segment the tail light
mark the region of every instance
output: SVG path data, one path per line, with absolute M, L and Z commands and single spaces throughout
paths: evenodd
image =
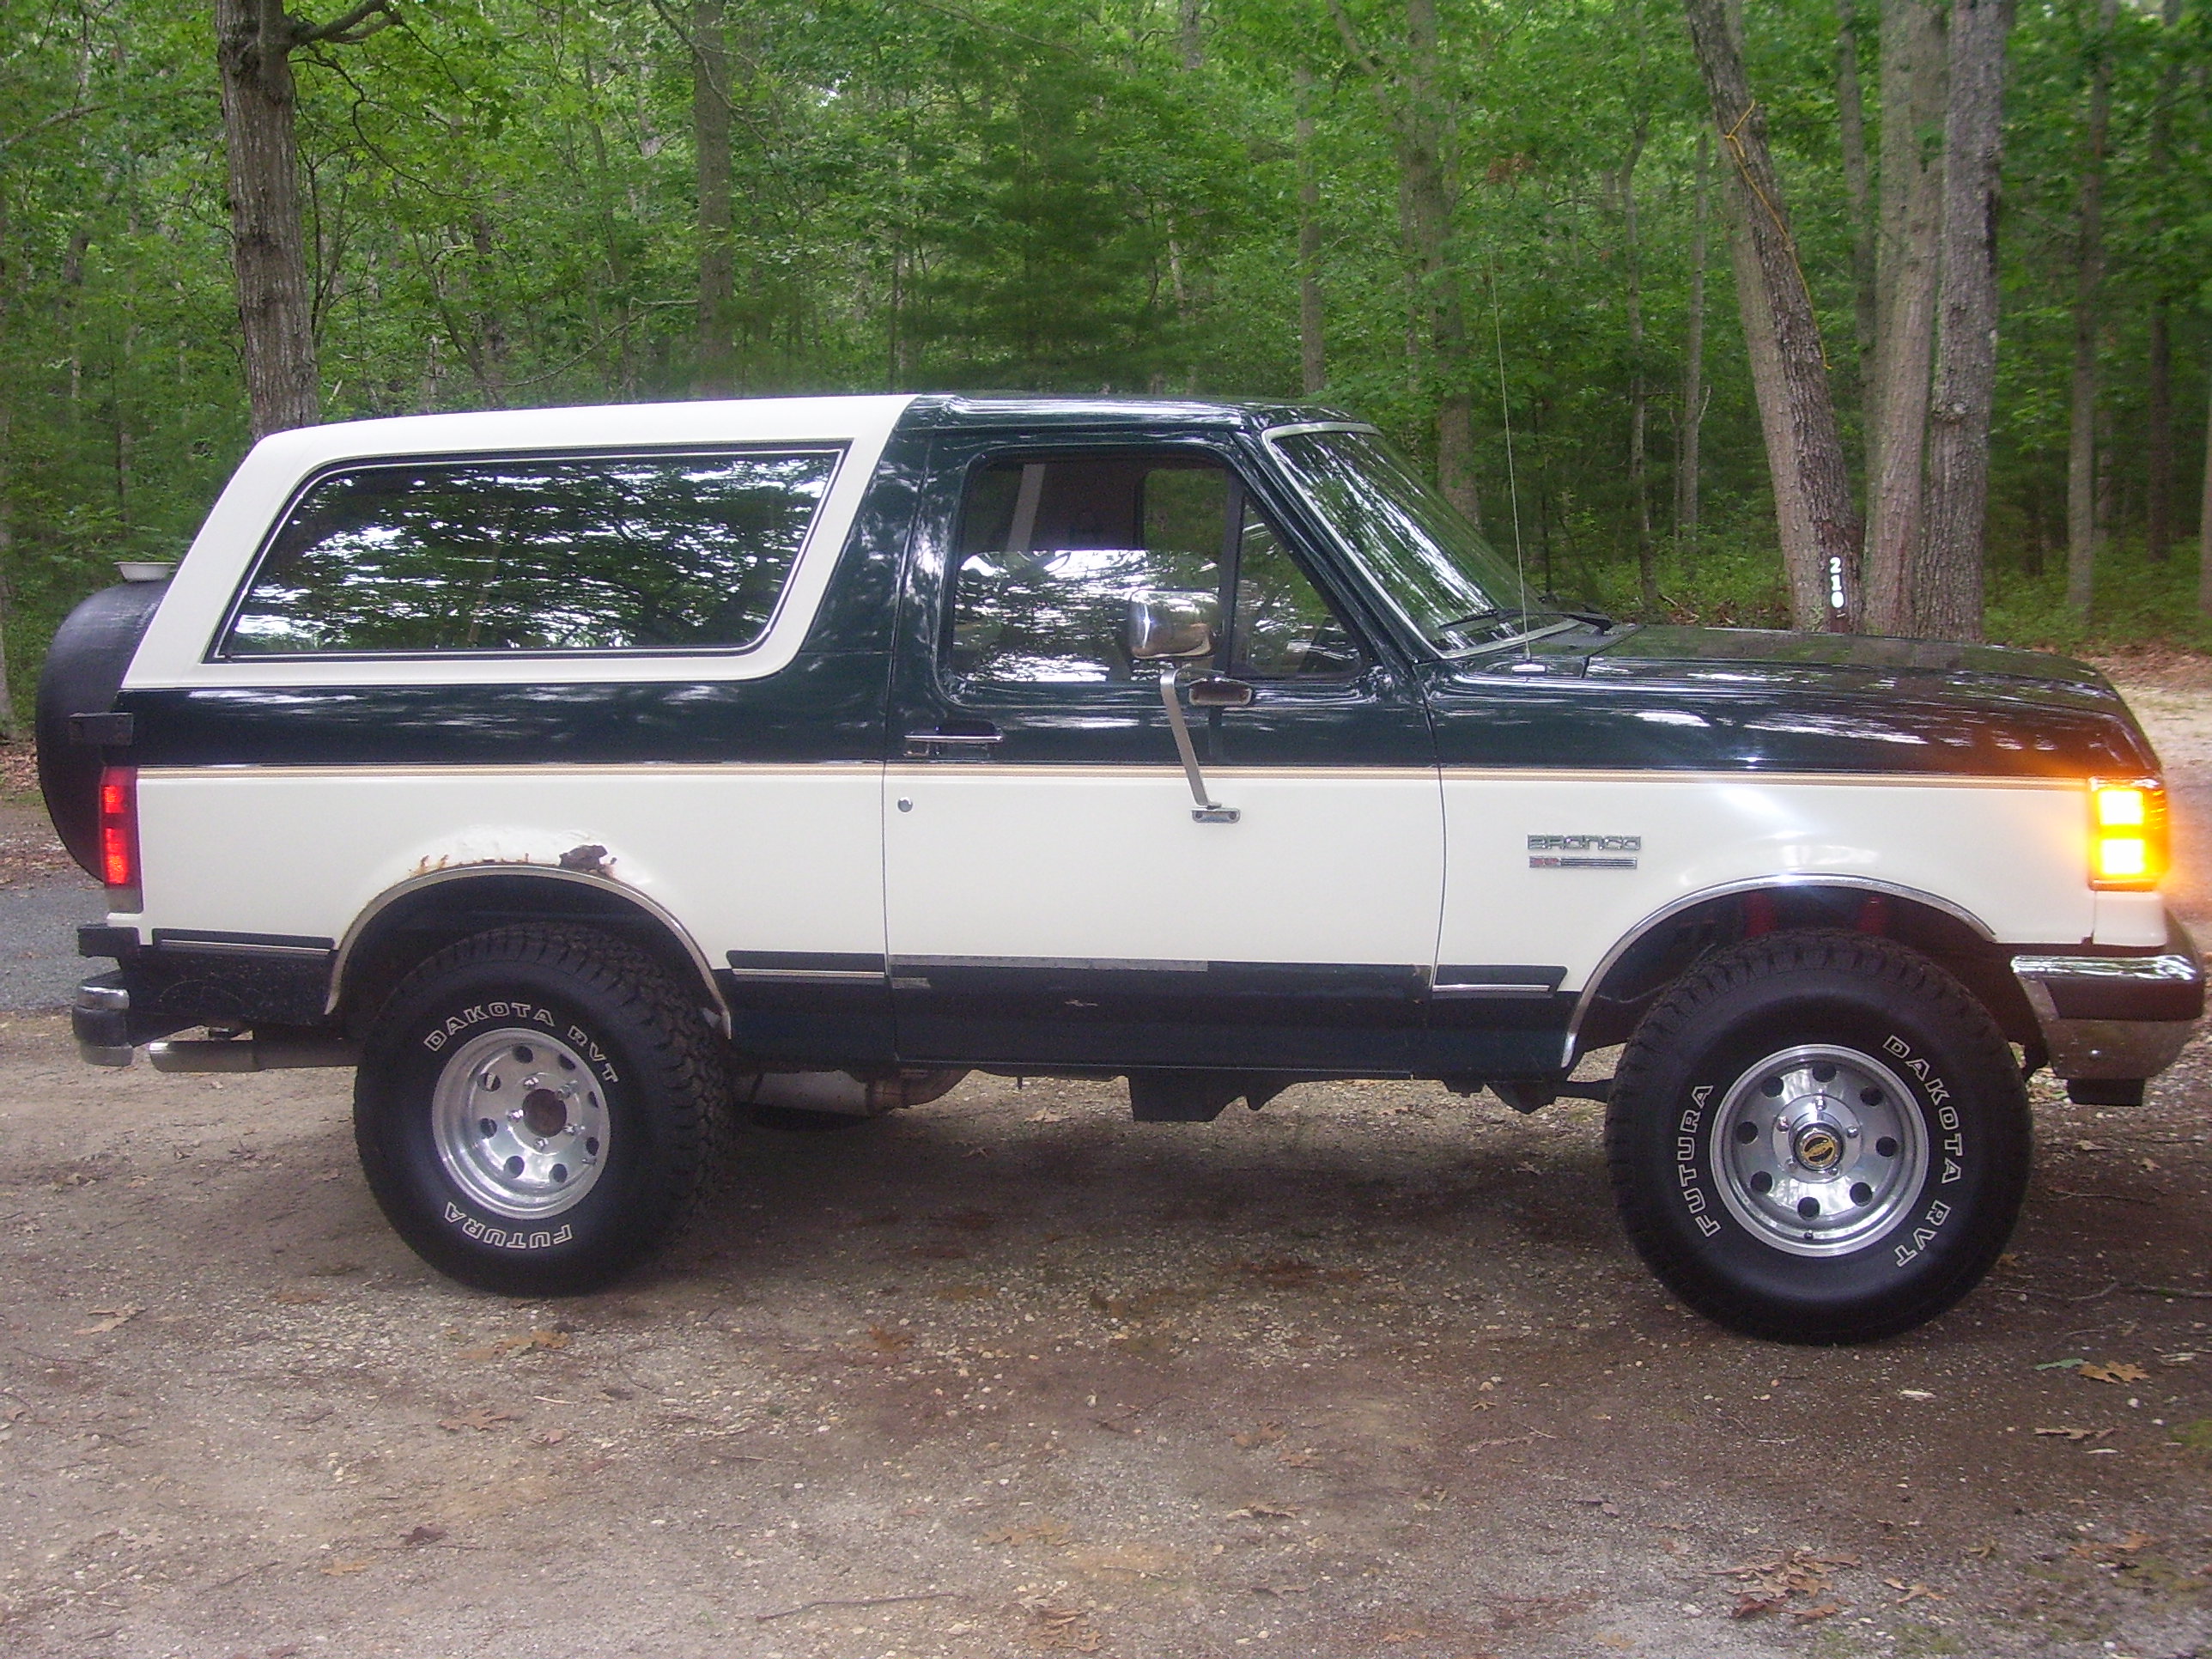
M 110 766 L 102 769 L 99 788 L 99 830 L 101 878 L 109 890 L 137 890 L 141 885 L 137 793 L 137 777 L 136 768 Z
M 2091 822 L 2090 886 L 2098 890 L 2137 891 L 2155 889 L 2169 861 L 2166 793 L 2162 781 L 2155 778 L 2120 781 L 2091 780 L 2089 789 Z

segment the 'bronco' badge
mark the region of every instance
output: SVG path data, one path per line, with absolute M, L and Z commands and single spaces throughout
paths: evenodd
M 1529 868 L 1637 869 L 1642 843 L 1641 836 L 1531 835 L 1527 837 Z

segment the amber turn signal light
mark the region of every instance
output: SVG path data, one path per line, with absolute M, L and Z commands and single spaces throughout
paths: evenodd
M 2091 813 L 2090 886 L 2099 890 L 2148 890 L 2154 888 L 2166 872 L 2167 859 L 2166 798 L 2162 782 L 2154 778 L 2118 781 L 2092 780 L 2089 787 Z

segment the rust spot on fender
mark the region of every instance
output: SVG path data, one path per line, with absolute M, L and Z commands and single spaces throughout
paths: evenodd
M 577 846 L 562 854 L 558 859 L 559 868 L 609 878 L 613 878 L 612 863 L 604 845 L 592 843 Z

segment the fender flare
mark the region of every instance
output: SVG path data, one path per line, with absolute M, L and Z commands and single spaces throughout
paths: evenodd
M 608 895 L 636 909 L 674 940 L 691 964 L 725 1037 L 731 1030 L 731 1011 L 708 959 L 688 929 L 668 910 L 651 897 L 609 878 L 584 872 L 509 862 L 483 862 L 451 866 L 411 877 L 383 891 L 356 916 L 337 946 L 332 962 L 325 1007 L 326 1015 L 336 1015 L 345 988 L 347 971 L 358 945 L 381 917 L 396 904 L 426 890 L 450 883 L 495 877 L 512 877 L 579 885 Z

